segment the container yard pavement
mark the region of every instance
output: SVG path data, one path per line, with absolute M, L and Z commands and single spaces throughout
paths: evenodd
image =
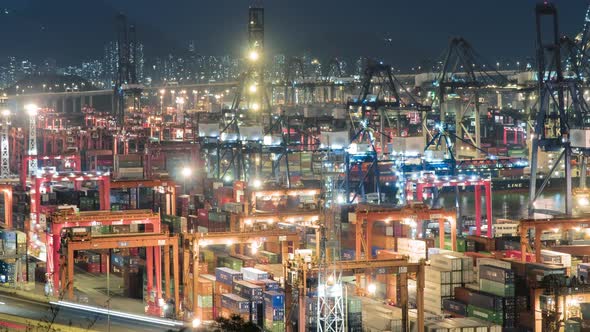
M 115 275 L 110 275 L 110 296 L 107 297 L 106 277 L 103 275 L 94 275 L 80 271 L 76 271 L 75 282 L 75 295 L 78 299 L 73 299 L 72 302 L 78 302 L 82 304 L 104 308 L 106 308 L 110 297 L 110 309 L 135 314 L 145 314 L 144 305 L 140 299 L 131 299 L 120 296 L 123 283 L 121 278 Z M 25 299 L 38 302 L 46 303 L 59 300 L 59 298 L 54 296 L 46 296 L 44 292 L 44 285 L 36 282 L 34 288 L 30 290 L 26 290 L 4 287 L 0 287 L 0 293 L 9 294 Z M 66 296 L 62 300 L 69 301 Z

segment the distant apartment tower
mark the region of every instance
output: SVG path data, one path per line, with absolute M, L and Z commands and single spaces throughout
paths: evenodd
M 118 71 L 118 42 L 114 41 L 109 41 L 104 48 L 103 68 L 104 70 L 103 79 L 108 86 L 114 86 L 114 81 Z M 145 73 L 144 68 L 145 63 L 144 54 L 144 47 L 142 43 L 138 43 L 136 48 L 132 46 L 132 50 L 136 50 L 137 54 L 131 54 L 131 58 L 136 60 L 136 70 L 137 78 L 140 83 L 143 82 Z
M 278 80 L 282 80 L 284 79 L 284 75 L 286 62 L 286 56 L 282 54 L 278 54 L 278 55 L 273 56 L 272 61 L 268 67 L 268 75 L 270 80 L 274 81 Z

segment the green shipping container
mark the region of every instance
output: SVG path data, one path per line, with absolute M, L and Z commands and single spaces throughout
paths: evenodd
M 285 324 L 284 322 L 274 321 L 265 321 L 265 328 L 264 330 L 268 332 L 282 332 L 286 331 Z
M 445 235 L 445 244 L 443 249 L 448 250 L 452 250 L 452 243 L 450 237 L 450 235 Z M 437 236 L 433 239 L 435 239 L 435 247 L 439 248 L 439 237 Z
M 472 305 L 468 305 L 467 310 L 469 317 L 473 317 L 488 321 L 496 324 L 503 325 L 503 312 L 494 311 L 478 307 Z
M 457 251 L 460 252 L 466 252 L 466 242 L 465 238 L 459 237 L 457 237 Z
M 573 320 L 567 320 L 565 323 L 565 332 L 581 332 L 581 323 L 577 321 Z
M 479 283 L 480 287 L 480 291 L 496 295 L 503 297 L 515 297 L 515 288 L 514 284 L 506 284 L 493 281 L 485 279 L 480 279 Z
M 258 251 L 259 255 L 265 257 L 268 261 L 269 264 L 278 264 L 278 255 L 274 253 L 266 251 L 260 250 Z
M 225 267 L 238 271 L 240 271 L 242 267 L 243 263 L 241 260 L 230 256 L 226 256 L 228 257 L 222 257 L 222 266 Z
M 347 309 L 349 313 L 358 313 L 362 312 L 362 301 L 357 297 L 353 296 L 349 296 L 347 300 Z

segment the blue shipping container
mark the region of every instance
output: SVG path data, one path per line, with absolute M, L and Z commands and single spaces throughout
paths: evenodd
M 246 281 L 240 280 L 236 280 L 233 284 L 233 289 L 234 293 L 243 297 L 250 300 L 262 300 L 262 296 L 263 292 L 262 287 L 253 284 Z
M 222 306 L 233 311 L 240 313 L 249 313 L 250 309 L 250 302 L 246 299 L 234 294 L 222 294 L 221 298 L 221 302 Z
M 285 294 L 274 291 L 267 291 L 269 292 L 264 292 L 264 294 L 265 304 L 266 304 L 273 307 L 274 308 L 283 308 L 284 306 L 284 295 Z
M 354 260 L 355 258 L 355 250 L 349 249 L 342 249 L 342 259 L 345 260 Z
M 263 280 L 265 284 L 265 291 L 268 291 L 279 290 L 280 286 L 278 282 L 275 281 L 270 279 L 265 279 L 267 280 Z
M 242 280 L 242 273 L 229 268 L 223 267 L 218 267 L 215 271 L 216 281 L 224 283 L 230 285 L 232 284 L 234 280 Z
M 462 316 L 467 316 L 467 306 L 466 304 L 456 300 L 452 299 L 443 299 L 442 304 L 443 310 Z

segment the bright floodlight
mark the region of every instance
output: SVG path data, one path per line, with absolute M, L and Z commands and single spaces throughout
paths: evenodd
M 254 103 L 252 104 L 252 108 L 254 111 L 258 111 L 260 109 L 260 105 L 258 103 Z
M 196 319 L 193 319 L 192 323 L 192 327 L 195 328 L 196 328 L 200 327 L 202 323 L 200 319 L 198 318 L 194 318 Z
M 578 204 L 581 206 L 585 207 L 589 205 L 590 205 L 590 201 L 588 197 L 579 197 L 577 200 Z
M 252 93 L 256 93 L 257 91 L 257 86 L 254 84 L 252 84 L 249 88 L 249 92 Z
M 164 89 L 162 89 L 158 92 L 160 92 L 160 94 L 165 94 L 166 90 Z
M 368 285 L 367 289 L 370 294 L 375 294 L 377 289 L 376 285 L 372 283 Z
M 258 52 L 255 50 L 251 50 L 248 55 L 248 58 L 252 61 L 256 61 L 258 60 L 260 56 Z
M 257 189 L 261 187 L 262 185 L 262 184 L 261 180 L 257 179 L 254 179 L 252 183 L 252 186 Z
M 6 117 L 10 115 L 10 110 L 6 109 L 2 110 L 2 115 Z
M 25 106 L 25 110 L 26 110 L 28 115 L 32 116 L 36 116 L 38 111 L 38 106 L 34 104 L 29 104 Z
M 191 176 L 192 174 L 192 169 L 188 167 L 184 167 L 181 172 L 182 172 L 182 176 L 186 178 Z

